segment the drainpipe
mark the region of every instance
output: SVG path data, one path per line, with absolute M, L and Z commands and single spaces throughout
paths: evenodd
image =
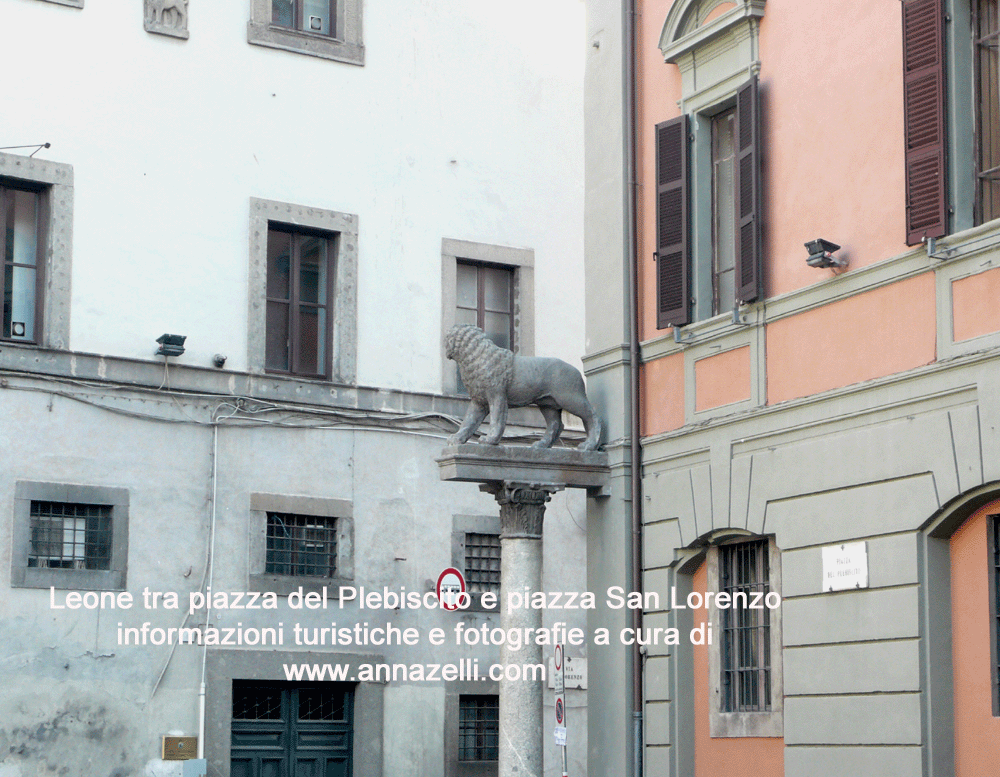
M 638 185 L 636 147 L 637 122 L 636 95 L 636 0 L 625 0 L 624 39 L 624 155 L 625 177 L 627 181 L 625 208 L 625 257 L 628 281 L 629 363 L 630 487 L 632 530 L 631 567 L 631 590 L 641 592 L 643 588 L 641 534 L 642 519 L 641 460 L 639 402 L 638 270 L 637 255 L 638 228 L 636 213 L 636 202 Z M 637 640 L 633 647 L 632 665 L 633 777 L 641 777 L 643 762 L 643 657 Z M 642 608 L 632 610 L 632 627 L 637 635 L 642 623 Z

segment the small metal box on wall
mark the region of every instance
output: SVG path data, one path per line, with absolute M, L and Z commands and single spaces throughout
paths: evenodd
M 193 736 L 163 736 L 162 741 L 162 753 L 161 758 L 166 761 L 187 760 L 197 758 L 197 748 L 198 738 Z

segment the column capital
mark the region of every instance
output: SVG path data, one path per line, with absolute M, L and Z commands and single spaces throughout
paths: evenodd
M 480 484 L 480 490 L 492 494 L 500 506 L 501 532 L 501 539 L 525 538 L 530 539 L 541 539 L 545 505 L 550 499 L 553 493 L 563 490 L 564 486 L 556 484 L 544 484 L 510 481 L 499 481 Z

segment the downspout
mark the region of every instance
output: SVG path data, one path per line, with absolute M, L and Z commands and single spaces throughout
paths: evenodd
M 642 519 L 641 461 L 639 399 L 638 273 L 637 254 L 638 231 L 636 205 L 638 183 L 636 145 L 637 126 L 636 91 L 636 0 L 625 0 L 624 39 L 624 122 L 626 198 L 625 255 L 628 281 L 629 355 L 629 383 L 630 487 L 632 534 L 631 563 L 631 590 L 641 592 L 643 588 L 641 535 Z M 633 777 L 641 777 L 643 764 L 643 658 L 638 638 L 634 641 L 632 663 Z M 636 636 L 642 624 L 642 608 L 632 609 L 632 627 Z

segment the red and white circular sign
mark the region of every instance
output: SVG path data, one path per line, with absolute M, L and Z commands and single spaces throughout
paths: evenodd
M 463 575 L 457 568 L 449 567 L 442 571 L 437 581 L 436 592 L 439 603 L 443 609 L 452 611 L 460 608 L 460 604 L 464 604 L 463 609 L 468 606 L 466 590 L 466 583 Z

